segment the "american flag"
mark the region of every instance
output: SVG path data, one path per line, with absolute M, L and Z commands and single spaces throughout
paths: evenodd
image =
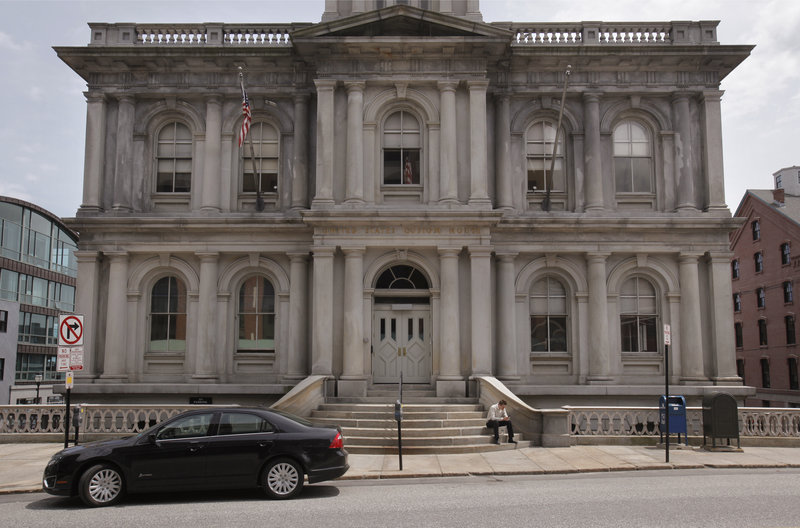
M 240 147 L 243 145 L 246 136 L 250 128 L 251 122 L 251 111 L 248 98 L 246 92 L 243 87 L 242 94 L 243 92 L 242 110 L 244 118 L 242 122 L 240 132 L 238 146 Z

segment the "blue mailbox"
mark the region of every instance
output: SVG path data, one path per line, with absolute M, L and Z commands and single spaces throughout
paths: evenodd
M 661 395 L 659 402 L 659 422 L 660 438 L 663 443 L 663 433 L 671 434 L 675 433 L 678 434 L 678 442 L 680 442 L 680 434 L 683 433 L 685 443 L 688 447 L 687 421 L 686 414 L 686 402 L 684 396 L 669 396 L 669 401 L 667 405 L 666 396 Z M 666 424 L 665 411 L 669 412 L 669 431 L 666 431 Z

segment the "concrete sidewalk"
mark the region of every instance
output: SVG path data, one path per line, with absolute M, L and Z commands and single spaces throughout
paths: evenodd
M 650 470 L 655 469 L 722 468 L 800 468 L 800 448 L 748 447 L 740 451 L 707 451 L 697 447 L 673 447 L 670 452 L 670 464 L 665 463 L 664 448 L 637 446 L 575 446 L 564 448 L 545 448 L 537 447 L 475 454 L 403 455 L 403 471 L 399 471 L 398 455 L 349 455 L 351 468 L 342 480 L 433 477 L 447 476 L 553 474 L 588 472 Z M 64 444 L 0 444 L 0 493 L 11 493 L 40 491 L 42 473 L 49 458 L 62 448 Z

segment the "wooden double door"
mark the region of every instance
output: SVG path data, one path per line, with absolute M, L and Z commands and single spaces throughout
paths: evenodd
M 372 361 L 373 383 L 399 383 L 401 371 L 404 383 L 430 383 L 432 366 L 430 310 L 429 306 L 415 306 L 409 309 L 399 310 L 386 307 L 376 306 L 373 315 L 373 346 Z

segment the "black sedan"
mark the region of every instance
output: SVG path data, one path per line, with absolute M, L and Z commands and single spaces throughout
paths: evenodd
M 116 503 L 125 493 L 263 487 L 269 497 L 280 499 L 292 498 L 302 490 L 305 475 L 310 483 L 334 479 L 344 474 L 349 468 L 340 428 L 316 426 L 301 418 L 271 409 L 231 407 L 226 408 L 194 410 L 181 414 L 134 437 L 99 442 L 67 448 L 54 455 L 44 471 L 43 487 L 46 492 L 56 495 L 79 496 L 89 506 L 104 506 Z

